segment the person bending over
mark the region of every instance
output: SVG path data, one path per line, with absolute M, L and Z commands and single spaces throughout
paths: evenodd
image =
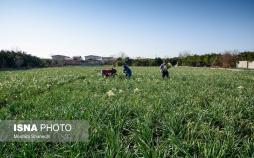
M 124 74 L 125 72 L 126 77 L 130 78 L 132 76 L 132 72 L 128 65 L 126 64 L 124 64 L 123 69 L 124 67 L 123 72 Z

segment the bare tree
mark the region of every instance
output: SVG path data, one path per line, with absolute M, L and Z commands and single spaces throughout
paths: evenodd
M 222 54 L 221 59 L 222 63 L 222 67 L 227 68 L 235 67 L 236 66 L 237 56 L 238 52 L 236 51 L 226 51 Z
M 118 53 L 118 57 L 122 58 L 123 59 L 127 58 L 128 57 L 126 53 L 122 51 Z

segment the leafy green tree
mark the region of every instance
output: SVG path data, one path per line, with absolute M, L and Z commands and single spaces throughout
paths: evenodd
M 155 64 L 157 64 L 154 66 L 158 66 L 162 64 L 163 62 L 163 60 L 162 59 L 158 57 L 158 58 L 153 59 L 155 60 Z

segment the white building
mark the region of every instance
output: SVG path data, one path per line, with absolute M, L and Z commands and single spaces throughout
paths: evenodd
M 55 61 L 62 61 L 72 59 L 70 57 L 62 55 L 52 55 L 52 60 Z
M 101 62 L 102 58 L 101 56 L 89 55 L 87 56 L 85 56 L 85 60 L 100 60 Z
M 99 65 L 103 64 L 102 59 L 102 57 L 101 56 L 91 55 L 87 55 L 89 56 L 85 56 L 85 59 L 83 63 L 85 65 Z
M 113 63 L 116 59 L 113 57 L 102 57 L 102 60 L 103 64 L 113 64 Z
M 241 68 L 254 69 L 254 61 L 239 61 L 239 63 L 237 63 L 237 68 Z

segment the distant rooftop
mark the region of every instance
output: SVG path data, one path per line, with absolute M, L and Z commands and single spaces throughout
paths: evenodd
M 66 57 L 71 58 L 69 56 L 61 55 L 52 55 L 52 57 Z

